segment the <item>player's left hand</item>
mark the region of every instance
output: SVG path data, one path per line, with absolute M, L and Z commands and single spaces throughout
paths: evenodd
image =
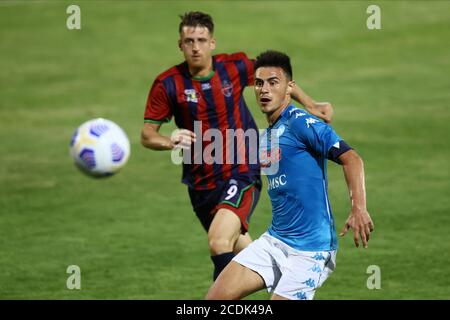
M 359 245 L 359 237 L 362 240 L 364 249 L 368 247 L 368 242 L 370 238 L 370 234 L 374 229 L 374 225 L 372 220 L 369 214 L 366 209 L 357 209 L 353 209 L 344 226 L 344 227 L 339 235 L 342 237 L 347 233 L 350 228 L 353 230 L 354 236 L 354 242 L 357 248 Z
M 327 123 L 331 123 L 334 112 L 333 106 L 328 102 L 315 102 L 314 105 L 314 114 L 322 119 Z

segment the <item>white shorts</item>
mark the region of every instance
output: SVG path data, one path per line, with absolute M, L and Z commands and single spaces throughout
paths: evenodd
M 313 299 L 315 292 L 335 269 L 336 255 L 336 251 L 301 251 L 294 249 L 266 232 L 260 237 L 239 253 L 233 260 L 242 265 L 256 272 L 263 278 L 268 292 L 273 293 L 291 300 L 309 300 Z

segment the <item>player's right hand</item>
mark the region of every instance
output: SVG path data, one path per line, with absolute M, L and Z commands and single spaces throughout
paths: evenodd
M 196 142 L 196 137 L 195 133 L 189 130 L 185 129 L 177 129 L 172 133 L 171 137 L 171 141 L 173 145 L 173 149 L 190 149 L 191 145 Z
M 374 225 L 372 220 L 369 214 L 366 209 L 362 209 L 352 208 L 352 211 L 349 216 L 345 223 L 344 227 L 339 235 L 342 237 L 347 233 L 349 229 L 352 229 L 354 234 L 354 242 L 356 247 L 359 247 L 359 237 L 362 240 L 364 249 L 368 247 L 368 240 L 369 242 L 371 231 L 372 233 L 374 229 Z
M 314 109 L 315 113 L 313 113 L 322 119 L 327 123 L 331 123 L 334 112 L 333 106 L 328 102 L 315 102 L 314 106 L 315 110 Z

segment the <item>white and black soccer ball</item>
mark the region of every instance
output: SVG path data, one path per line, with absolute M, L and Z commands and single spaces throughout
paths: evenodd
M 87 174 L 94 177 L 103 177 L 110 176 L 118 172 L 128 161 L 130 154 L 130 144 L 127 136 L 123 129 L 112 121 L 106 119 L 98 118 L 86 122 L 79 126 L 73 135 L 70 144 L 70 153 L 77 167 Z

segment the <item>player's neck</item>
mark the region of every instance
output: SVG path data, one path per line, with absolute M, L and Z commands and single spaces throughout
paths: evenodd
M 209 64 L 205 67 L 192 67 L 188 65 L 190 75 L 193 77 L 198 78 L 207 77 L 212 73 L 213 69 L 212 60 L 210 64 Z
M 269 126 L 273 126 L 275 123 L 279 118 L 284 110 L 289 106 L 290 100 L 289 100 L 281 106 L 272 113 L 271 114 L 267 114 L 267 119 Z

